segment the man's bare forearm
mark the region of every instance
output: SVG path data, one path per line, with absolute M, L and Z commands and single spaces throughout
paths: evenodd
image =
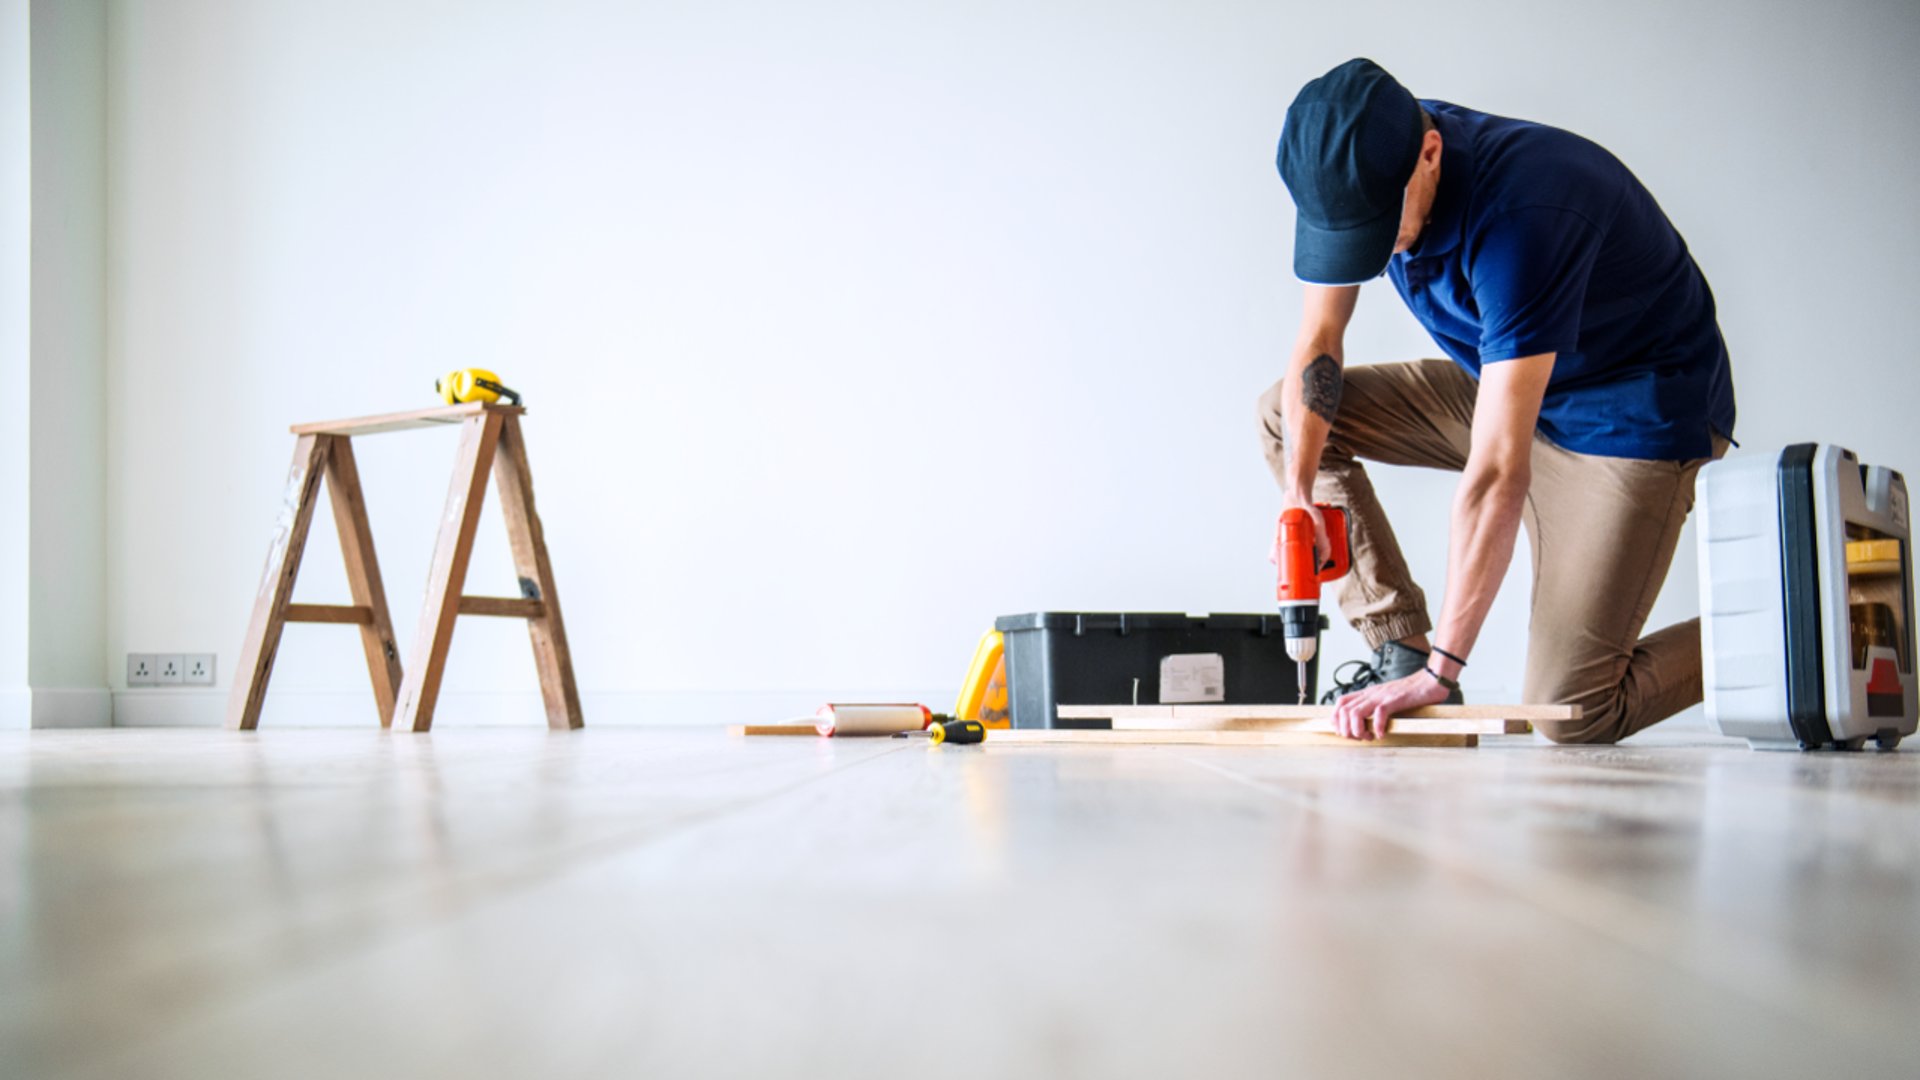
M 1445 606 L 1435 632 L 1433 645 L 1463 658 L 1469 655 L 1509 566 L 1531 480 L 1531 453 L 1541 404 L 1554 367 L 1556 354 L 1547 353 L 1483 366 L 1476 402 L 1469 456 L 1452 508 Z M 1437 654 L 1431 660 L 1438 673 L 1455 678 L 1461 665 Z
M 1285 377 L 1282 397 L 1283 431 L 1286 456 L 1283 494 L 1290 505 L 1311 504 L 1314 481 L 1331 426 L 1339 408 L 1343 385 L 1344 333 L 1357 302 L 1359 286 L 1307 286 L 1303 293 L 1302 322 Z
M 1290 364 L 1283 393 L 1286 458 L 1285 495 L 1290 503 L 1311 503 L 1314 480 L 1330 429 L 1339 407 L 1343 385 L 1343 367 L 1338 344 L 1304 340 L 1297 345 Z
M 1528 470 L 1477 469 L 1470 463 L 1453 502 L 1445 606 L 1434 637 L 1435 645 L 1463 658 L 1469 655 L 1510 564 L 1529 486 Z M 1433 662 L 1442 675 L 1456 676 L 1460 665 L 1436 655 Z

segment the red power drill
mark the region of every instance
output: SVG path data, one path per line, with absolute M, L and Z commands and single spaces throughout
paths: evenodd
M 1308 664 L 1316 656 L 1320 627 L 1320 584 L 1340 578 L 1350 570 L 1350 554 L 1346 515 L 1341 509 L 1317 503 L 1325 524 L 1331 549 L 1324 561 L 1315 560 L 1315 531 L 1311 515 L 1299 506 L 1285 510 L 1279 518 L 1275 550 L 1278 572 L 1277 596 L 1287 655 L 1297 661 L 1299 704 L 1308 703 Z

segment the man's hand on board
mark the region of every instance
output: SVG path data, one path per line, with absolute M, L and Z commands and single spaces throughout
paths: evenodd
M 1332 721 L 1335 732 L 1347 738 L 1368 740 L 1377 739 L 1389 732 L 1392 718 L 1408 711 L 1444 702 L 1450 692 L 1430 675 L 1421 671 L 1393 681 L 1376 685 L 1342 697 L 1335 703 Z

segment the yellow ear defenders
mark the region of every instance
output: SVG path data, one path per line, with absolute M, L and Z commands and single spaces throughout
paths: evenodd
M 494 403 L 505 397 L 510 405 L 517 406 L 522 402 L 517 392 L 501 384 L 497 375 L 485 369 L 467 368 L 451 372 L 435 381 L 435 390 L 446 405 L 475 402 Z

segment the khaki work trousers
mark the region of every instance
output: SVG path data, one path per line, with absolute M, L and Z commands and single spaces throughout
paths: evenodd
M 1571 453 L 1536 434 L 1524 519 L 1534 571 L 1523 701 L 1580 705 L 1584 716 L 1577 722 L 1536 725 L 1555 742 L 1612 743 L 1703 700 L 1698 619 L 1639 636 L 1672 561 L 1682 526 L 1693 504 L 1695 475 L 1707 458 L 1674 463 Z M 1360 460 L 1461 471 L 1467 463 L 1478 382 L 1449 360 L 1348 366 L 1343 393 L 1315 483 L 1314 500 L 1345 508 L 1350 518 L 1352 569 L 1339 588 L 1340 609 L 1372 646 L 1433 630 L 1424 594 L 1413 578 Z M 1258 412 L 1264 451 L 1273 474 L 1284 482 L 1280 382 L 1260 397 Z M 1725 452 L 1725 440 L 1715 438 L 1715 457 Z

